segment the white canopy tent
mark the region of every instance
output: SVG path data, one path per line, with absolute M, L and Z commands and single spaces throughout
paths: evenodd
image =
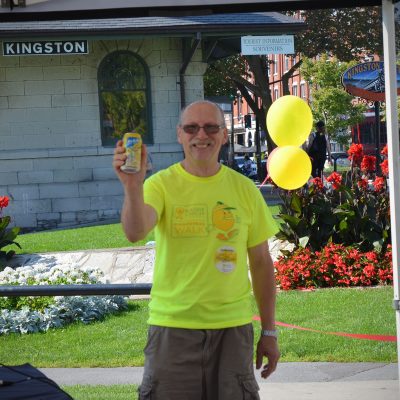
M 112 2 L 105 0 L 99 0 L 95 2 L 91 0 L 26 0 L 26 7 L 0 8 L 1 21 L 13 20 L 68 19 L 72 15 L 76 18 L 108 18 L 120 15 L 128 17 L 151 15 L 166 13 L 170 16 L 201 12 L 222 13 L 272 11 L 304 9 L 351 7 L 382 5 L 386 98 L 387 120 L 388 155 L 390 174 L 389 184 L 390 188 L 391 221 L 393 256 L 394 307 L 396 311 L 397 343 L 399 362 L 400 358 L 400 271 L 399 263 L 400 247 L 400 192 L 399 127 L 397 113 L 397 96 L 394 9 L 395 0 L 247 0 L 137 0 L 133 2 L 129 0 L 116 0 Z

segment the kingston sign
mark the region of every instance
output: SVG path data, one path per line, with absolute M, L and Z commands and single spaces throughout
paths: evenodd
M 3 56 L 10 56 L 33 55 L 51 55 L 60 54 L 64 55 L 81 54 L 88 54 L 88 44 L 87 40 L 78 40 L 76 41 L 47 41 L 25 42 L 3 42 Z
M 384 63 L 380 61 L 375 61 L 373 62 L 369 62 L 361 63 L 351 67 L 344 72 L 342 76 L 342 83 L 346 91 L 351 94 L 370 101 L 385 101 L 385 91 L 384 68 Z M 400 67 L 397 67 L 397 89 L 399 95 L 400 93 Z

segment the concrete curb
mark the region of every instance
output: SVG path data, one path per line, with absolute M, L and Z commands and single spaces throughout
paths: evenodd
M 394 363 L 387 364 L 383 363 L 300 363 L 280 363 L 276 372 L 267 380 L 261 380 L 259 371 L 255 371 L 260 390 L 260 399 L 288 400 L 361 400 L 398 400 L 400 396 L 398 376 L 398 365 Z M 75 385 L 107 385 L 140 384 L 143 372 L 143 367 L 120 367 L 116 368 L 40 368 L 45 375 L 60 385 L 66 386 Z
M 346 382 L 389 381 L 397 382 L 398 378 L 398 363 L 339 363 L 317 362 L 314 363 L 303 362 L 279 363 L 276 372 L 264 381 L 260 376 L 260 371 L 255 370 L 255 375 L 259 384 L 286 383 L 313 383 Z M 58 383 L 64 385 L 86 384 L 93 385 L 136 384 L 141 382 L 143 371 L 143 367 L 117 367 L 115 368 L 39 368 L 44 374 Z

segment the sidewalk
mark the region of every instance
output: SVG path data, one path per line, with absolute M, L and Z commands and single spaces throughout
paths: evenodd
M 57 252 L 15 255 L 7 264 L 13 268 L 24 265 L 33 267 L 44 266 L 48 267 L 57 266 L 61 267 L 65 265 L 69 266 L 74 265 L 80 268 L 84 268 L 89 267 L 99 269 L 103 272 L 105 278 L 111 283 L 151 283 L 153 280 L 153 268 L 155 257 L 155 247 L 153 242 L 148 245 L 123 248 L 104 249 Z M 282 248 L 282 242 L 272 237 L 269 242 L 271 256 L 275 261 L 279 255 Z
M 277 400 L 398 400 L 400 396 L 398 376 L 398 366 L 395 362 L 390 364 L 378 363 L 328 363 L 317 362 L 313 363 L 280 363 L 276 372 L 267 380 L 261 380 L 259 371 L 255 371 L 260 388 L 260 399 Z M 123 368 L 44 368 L 40 369 L 48 378 L 53 379 L 58 385 L 104 385 L 127 384 L 140 384 L 143 368 L 139 367 L 125 367 Z

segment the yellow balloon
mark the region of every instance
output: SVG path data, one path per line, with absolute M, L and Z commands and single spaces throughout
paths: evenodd
M 304 185 L 308 180 L 310 176 L 312 167 L 311 166 L 311 160 L 305 151 L 298 147 L 294 146 L 283 146 L 275 149 L 273 156 L 268 164 L 268 174 L 276 185 L 284 189 L 289 190 L 297 189 Z
M 267 128 L 271 138 L 276 144 L 278 146 L 286 146 L 288 145 L 299 146 L 304 143 L 311 131 L 313 120 L 311 110 L 307 103 L 299 97 L 291 95 L 287 95 L 281 97 L 274 102 L 268 111 L 266 120 Z

